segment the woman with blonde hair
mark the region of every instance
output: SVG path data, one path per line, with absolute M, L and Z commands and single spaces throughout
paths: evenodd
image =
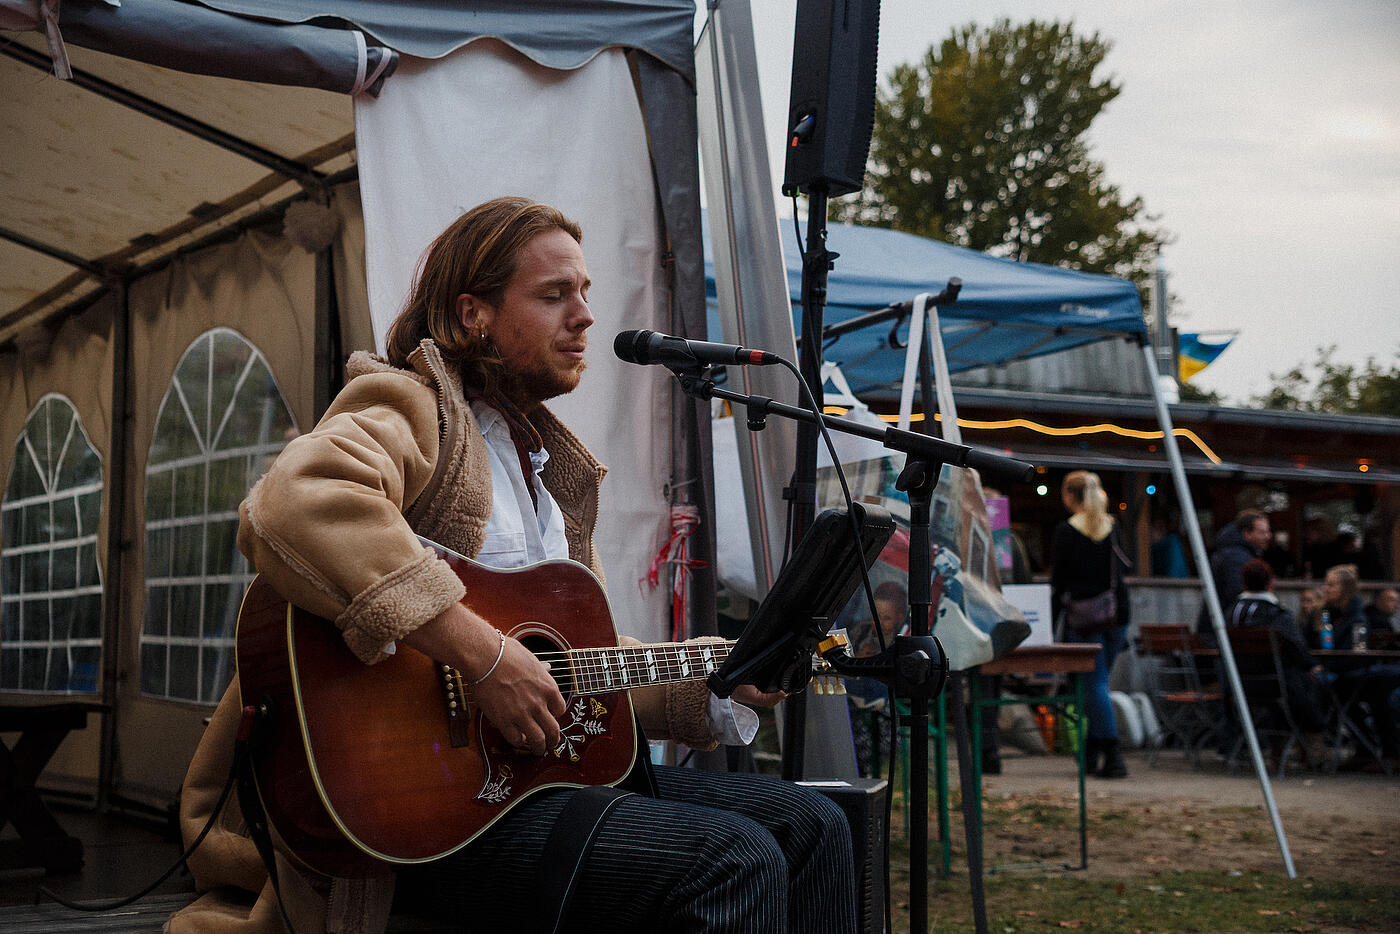
M 1323 604 L 1319 620 L 1324 613 L 1333 630 L 1334 649 L 1352 649 L 1353 628 L 1358 622 L 1365 625 L 1366 619 L 1362 600 L 1358 592 L 1359 574 L 1355 564 L 1341 564 L 1329 568 L 1326 572 L 1320 590 Z
M 1124 645 L 1124 629 L 1128 621 L 1128 602 L 1122 574 L 1128 562 L 1115 543 L 1115 520 L 1107 513 L 1108 498 L 1096 473 L 1076 470 L 1065 477 L 1061 490 L 1063 503 L 1071 515 L 1055 527 L 1052 544 L 1052 585 L 1054 604 L 1066 641 L 1096 643 L 1102 646 L 1086 688 L 1087 741 L 1086 756 L 1089 770 L 1098 777 L 1115 778 L 1127 776 L 1117 733 L 1108 680 L 1114 661 Z

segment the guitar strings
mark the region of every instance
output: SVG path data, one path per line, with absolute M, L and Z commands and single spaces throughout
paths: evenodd
M 551 677 L 564 693 L 598 693 L 608 690 L 687 679 L 716 671 L 729 654 L 730 644 L 723 642 L 709 643 L 668 643 L 646 646 L 606 646 L 535 653 L 536 657 L 548 662 L 568 662 L 568 668 L 563 670 L 551 663 Z

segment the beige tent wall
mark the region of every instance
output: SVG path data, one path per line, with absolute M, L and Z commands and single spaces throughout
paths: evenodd
M 365 252 L 365 229 L 358 182 L 339 187 L 333 192 L 330 206 L 340 221 L 340 230 L 332 249 L 342 346 L 347 356 L 353 350 L 374 350 L 376 346 L 368 301 Z
M 315 255 L 283 239 L 275 225 L 242 234 L 232 241 L 182 256 L 130 285 L 132 387 L 126 527 L 130 546 L 124 558 L 114 791 L 123 798 L 163 808 L 174 799 L 211 707 L 144 696 L 140 693 L 139 642 L 144 606 L 144 546 L 145 468 L 159 406 L 181 357 L 193 341 L 213 327 L 231 327 L 256 347 L 266 359 L 299 430 L 314 423 Z M 8 480 L 17 440 L 33 407 L 47 393 L 59 393 L 75 405 L 90 440 L 103 459 L 104 491 L 99 547 L 104 587 L 114 581 L 105 564 L 110 518 L 112 339 L 115 299 L 110 293 L 82 314 L 71 316 L 55 329 L 35 328 L 0 353 L 0 477 Z M 330 207 L 341 223 L 331 248 L 344 351 L 374 347 L 364 275 L 364 230 L 356 183 L 334 190 Z M 89 795 L 95 793 L 100 763 L 101 722 L 92 716 L 87 729 L 69 736 L 44 773 L 43 786 Z M 5 703 L 44 703 L 57 699 L 51 694 L 0 694 Z
M 110 453 L 112 368 L 111 337 L 114 303 L 110 294 L 83 313 L 66 318 L 57 328 L 38 327 L 19 335 L 14 345 L 0 352 L 0 478 L 7 486 L 13 465 L 16 443 L 32 410 L 43 397 L 51 393 L 62 395 L 74 406 L 89 440 L 102 459 L 104 479 L 101 515 L 108 516 Z M 45 786 L 86 794 L 95 793 L 100 754 L 101 722 L 97 716 L 89 716 L 87 729 L 72 733 L 52 759 L 44 775 Z M 100 694 L 64 695 L 0 692 L 0 701 L 7 704 L 42 703 L 65 699 L 99 701 Z M 104 583 L 109 579 L 105 565 L 107 530 L 105 520 L 99 528 L 98 557 Z M 17 735 L 6 735 L 6 742 L 12 744 Z
M 312 422 L 315 285 L 315 257 L 274 234 L 257 231 L 242 234 L 234 242 L 177 259 L 171 265 L 131 286 L 129 297 L 132 324 L 131 347 L 133 371 L 131 458 L 127 526 L 131 544 L 124 569 L 123 618 L 114 792 L 126 798 L 163 806 L 177 790 L 211 708 L 201 704 L 148 697 L 140 694 L 139 637 L 144 606 L 144 541 L 145 469 L 159 406 L 182 356 L 194 340 L 213 327 L 230 327 L 257 348 L 267 360 L 297 427 L 304 430 Z
M 314 425 L 315 255 L 292 244 L 270 229 L 242 234 L 236 241 L 182 258 L 131 287 L 133 388 L 132 459 L 128 524 L 133 544 L 127 558 L 127 584 L 123 597 L 122 667 L 114 791 L 125 798 L 164 807 L 176 794 L 211 708 L 201 704 L 146 697 L 140 693 L 139 636 L 144 605 L 144 541 L 145 467 L 160 403 L 183 353 L 195 339 L 212 327 L 230 327 L 259 349 L 266 359 L 299 431 Z M 337 188 L 330 206 L 342 223 L 332 248 L 343 348 L 349 350 L 373 347 L 364 276 L 363 231 L 357 185 Z

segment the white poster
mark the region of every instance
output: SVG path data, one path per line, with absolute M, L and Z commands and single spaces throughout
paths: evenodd
M 1051 609 L 1051 588 L 1049 584 L 1002 584 L 1002 595 L 1011 605 L 1020 610 L 1031 627 L 1031 633 L 1022 644 L 1027 646 L 1040 645 L 1048 645 L 1052 643 L 1053 619 Z

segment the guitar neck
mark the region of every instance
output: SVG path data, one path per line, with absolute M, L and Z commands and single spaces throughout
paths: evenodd
M 566 654 L 573 679 L 574 694 L 594 694 L 678 682 L 704 679 L 719 669 L 726 659 L 734 643 L 721 641 L 710 642 L 665 643 L 595 648 L 571 649 Z

